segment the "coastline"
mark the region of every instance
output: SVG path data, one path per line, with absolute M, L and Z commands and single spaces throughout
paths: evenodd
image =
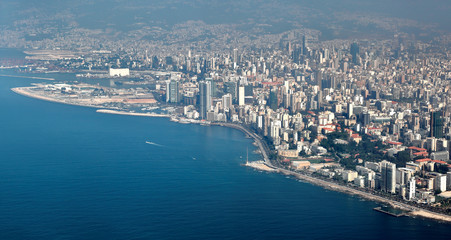
M 300 180 L 316 185 L 325 189 L 358 196 L 373 201 L 388 204 L 395 208 L 408 211 L 407 216 L 414 217 L 420 217 L 444 222 L 451 223 L 451 216 L 429 211 L 403 203 L 366 192 L 350 187 L 337 184 L 337 183 L 327 181 L 297 172 L 277 167 L 272 165 L 268 157 L 269 154 L 267 149 L 263 147 L 261 140 L 255 133 L 252 133 L 241 125 L 228 123 L 216 123 L 215 125 L 234 128 L 240 130 L 254 139 L 261 152 L 261 153 L 264 158 L 264 164 L 267 168 L 261 166 L 263 163 L 251 164 L 247 164 L 244 166 L 252 167 L 258 170 L 281 173 L 288 176 L 292 176 Z M 271 169 L 269 171 L 264 169 Z
M 15 88 L 11 88 L 12 91 L 20 95 L 21 95 L 32 98 L 42 100 L 51 102 L 64 104 L 78 106 L 94 108 L 99 108 L 98 106 L 94 106 L 85 104 L 80 104 L 68 102 L 63 101 L 48 97 L 47 97 L 40 95 L 34 94 L 25 90 L 26 89 L 30 88 L 28 87 L 17 87 Z
M 122 111 L 107 109 L 99 109 L 95 112 L 108 114 L 125 115 L 133 116 L 150 117 L 158 117 L 167 118 L 171 117 L 170 115 L 166 114 L 146 113 L 138 113 Z
M 315 185 L 322 187 L 326 189 L 358 196 L 369 200 L 388 204 L 393 207 L 408 211 L 409 211 L 408 216 L 413 217 L 421 217 L 444 222 L 451 223 L 451 216 L 433 212 L 396 201 L 362 191 L 351 187 L 340 185 L 336 183 L 327 181 L 297 172 L 274 166 L 270 161 L 268 149 L 264 147 L 262 140 L 259 136 L 239 124 L 231 123 L 210 123 L 214 126 L 220 126 L 232 128 L 239 130 L 253 138 L 257 145 L 264 160 L 260 162 L 252 162 L 245 165 L 245 166 L 252 167 L 258 170 L 280 173 L 288 176 L 292 176 L 296 178 Z M 97 108 L 96 112 L 110 114 L 149 117 L 172 117 L 166 114 L 142 113 L 137 113 L 107 109 L 98 109 L 101 107 L 81 104 L 71 103 L 31 93 L 25 90 L 28 87 L 11 88 L 11 90 L 18 94 L 29 97 L 41 100 L 72 105 L 87 107 Z
M 56 79 L 52 78 L 38 77 L 26 76 L 22 76 L 8 75 L 0 74 L 0 76 L 4 77 L 8 77 L 23 78 L 33 79 L 44 80 L 53 81 Z

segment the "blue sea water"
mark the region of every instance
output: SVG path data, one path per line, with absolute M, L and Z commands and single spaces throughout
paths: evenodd
M 371 210 L 379 204 L 341 193 L 330 191 L 280 175 L 264 173 L 240 166 L 246 155 L 246 148 L 250 149 L 250 160 L 257 160 L 261 156 L 251 153 L 255 148 L 250 140 L 237 130 L 220 127 L 210 127 L 174 123 L 164 119 L 102 114 L 93 109 L 42 101 L 15 94 L 9 88 L 28 85 L 39 80 L 20 78 L 0 77 L 0 239 L 396 239 L 451 239 L 451 225 L 428 220 L 404 217 L 396 218 Z M 146 140 L 162 146 L 146 144 Z

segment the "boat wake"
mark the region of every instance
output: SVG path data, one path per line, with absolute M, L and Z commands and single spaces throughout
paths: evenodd
M 159 147 L 163 147 L 165 146 L 149 141 L 144 142 L 147 144 L 153 145 Z

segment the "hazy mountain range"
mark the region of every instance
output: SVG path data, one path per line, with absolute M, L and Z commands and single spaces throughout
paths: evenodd
M 0 23 L 2 28 L 15 29 L 21 29 L 33 27 L 40 28 L 55 28 L 59 31 L 76 27 L 91 29 L 109 29 L 121 31 L 135 30 L 144 27 L 152 27 L 156 26 L 167 29 L 174 25 L 191 20 L 202 21 L 208 24 L 234 24 L 242 29 L 251 28 L 257 25 L 270 32 L 281 32 L 295 28 L 303 27 L 321 30 L 323 39 L 363 37 L 367 35 L 390 35 L 397 32 L 406 32 L 421 36 L 439 34 L 451 32 L 450 18 L 451 2 L 442 0 L 399 0 L 395 1 L 383 0 L 314 0 L 231 0 L 227 1 L 211 0 L 153 0 L 149 1 L 139 0 L 99 0 L 94 2 L 90 0 L 68 1 L 44 0 L 37 1 L 27 0 L 1 0 L 0 5 Z

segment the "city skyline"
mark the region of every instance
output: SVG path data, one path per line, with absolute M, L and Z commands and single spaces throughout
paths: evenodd
M 313 3 L 309 1 L 203 1 L 175 1 L 117 1 L 107 6 L 105 1 L 83 1 L 76 3 L 45 1 L 34 3 L 26 1 L 5 1 L 0 5 L 5 15 L 0 18 L 0 54 L 0 77 L 28 77 L 33 84 L 12 86 L 11 90 L 20 95 L 58 103 L 95 108 L 98 114 L 105 113 L 138 117 L 161 117 L 177 123 L 236 129 L 252 140 L 260 159 L 246 162 L 244 166 L 261 171 L 286 175 L 321 187 L 355 195 L 393 207 L 396 211 L 385 210 L 384 206 L 373 209 L 394 216 L 418 216 L 451 223 L 451 48 L 451 32 L 448 13 L 451 5 L 440 1 L 423 2 L 419 1 L 382 2 L 349 0 L 340 2 L 325 0 Z M 151 140 L 144 142 L 157 147 L 166 148 Z M 206 144 L 200 140 L 189 144 Z

